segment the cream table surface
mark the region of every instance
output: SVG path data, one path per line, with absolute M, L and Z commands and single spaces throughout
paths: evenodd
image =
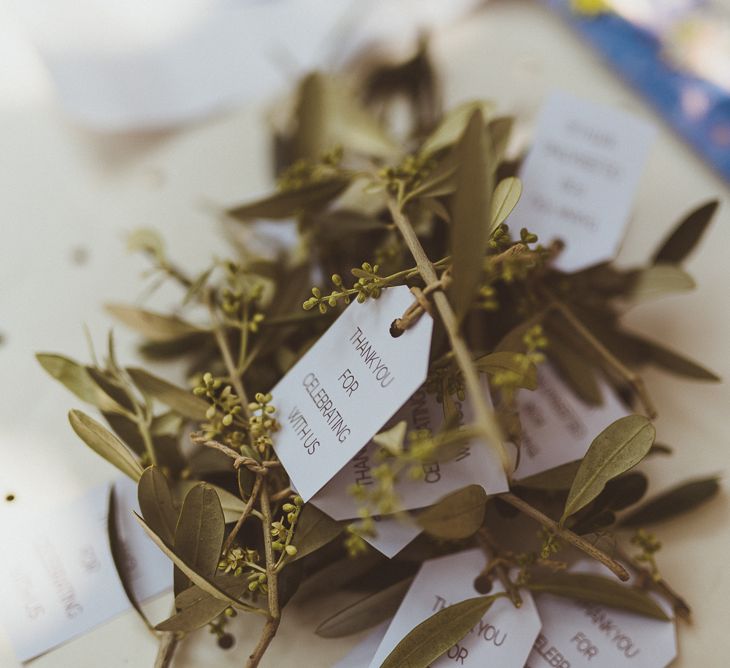
M 114 474 L 110 467 L 78 444 L 67 427 L 65 414 L 74 399 L 46 379 L 31 357 L 35 350 L 55 350 L 83 359 L 86 353 L 81 323 L 86 322 L 99 342 L 111 323 L 100 307 L 103 301 L 132 301 L 140 296 L 143 262 L 124 253 L 123 233 L 142 225 L 156 226 L 167 237 L 172 255 L 193 269 L 203 268 L 210 253 L 225 250 L 219 223 L 210 212 L 210 203 L 230 203 L 261 192 L 269 185 L 269 145 L 263 105 L 249 107 L 176 132 L 142 136 L 103 137 L 73 126 L 60 114 L 43 71 L 34 54 L 19 39 L 0 2 L 0 57 L 7 66 L 0 69 L 0 226 L 2 233 L 0 273 L 0 366 L 4 388 L 0 408 L 0 498 L 13 491 L 18 500 L 0 507 L 0 522 L 19 513 L 46 510 Z M 658 123 L 656 117 L 559 20 L 531 2 L 495 2 L 485 13 L 438 36 L 433 45 L 449 104 L 474 97 L 498 97 L 502 108 L 530 121 L 545 95 L 555 87 L 624 108 Z M 664 299 L 632 311 L 627 318 L 633 327 L 678 348 L 692 348 L 694 356 L 726 378 L 730 375 L 730 262 L 730 210 L 727 186 L 663 125 L 640 188 L 634 218 L 619 258 L 625 263 L 641 262 L 682 212 L 711 197 L 723 200 L 720 212 L 703 245 L 687 265 L 700 287 L 692 294 Z M 689 521 L 669 523 L 658 531 L 665 544 L 659 563 L 666 576 L 694 605 L 694 625 L 681 627 L 679 668 L 721 668 L 728 665 L 730 606 L 730 534 L 727 527 L 730 505 L 726 493 Z M 696 384 L 655 372 L 647 378 L 661 414 L 657 424 L 659 439 L 676 447 L 675 456 L 647 463 L 657 488 L 679 477 L 726 472 L 730 442 L 729 385 Z M 131 611 L 33 662 L 38 668 L 151 666 L 156 643 Z M 326 611 L 290 608 L 264 666 L 328 666 L 344 654 L 355 639 L 332 641 L 318 639 L 312 631 Z M 223 652 L 204 634 L 181 648 L 175 666 L 240 666 L 257 629 L 250 628 L 235 651 Z M 0 666 L 15 666 L 11 649 L 0 631 Z M 170 606 L 164 596 L 149 605 L 151 617 L 161 620 Z M 126 360 L 133 354 L 131 337 L 118 332 Z M 155 298 L 164 305 L 173 298 L 164 291 Z M 12 538 L 3 536 L 2 549 L 12 549 Z

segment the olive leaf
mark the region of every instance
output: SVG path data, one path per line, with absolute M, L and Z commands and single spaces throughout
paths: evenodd
M 68 415 L 69 422 L 77 435 L 92 449 L 136 482 L 140 479 L 143 470 L 139 462 L 132 452 L 115 436 L 98 422 L 79 410 L 71 410 Z
M 105 308 L 108 313 L 128 327 L 140 333 L 152 342 L 169 342 L 204 332 L 205 330 L 186 322 L 175 316 L 165 315 L 126 305 L 116 304 L 107 304 Z
M 466 538 L 474 534 L 481 526 L 484 520 L 487 496 L 483 488 L 478 485 L 469 485 L 444 497 L 435 504 L 425 509 L 417 518 L 418 523 L 426 532 L 435 537 L 442 539 L 456 540 Z
M 200 421 L 204 420 L 208 405 L 206 401 L 194 395 L 191 391 L 180 388 L 167 381 L 152 374 L 141 368 L 128 368 L 127 372 L 137 387 L 144 393 L 152 397 L 187 418 Z
M 248 221 L 261 218 L 274 220 L 289 219 L 304 212 L 316 211 L 323 208 L 331 201 L 344 192 L 350 183 L 349 179 L 338 176 L 319 180 L 299 187 L 280 191 L 256 201 L 229 209 L 227 215 L 239 221 Z
M 721 489 L 717 476 L 685 482 L 664 492 L 653 498 L 621 519 L 618 526 L 627 527 L 639 527 L 668 520 L 690 511 L 715 497 Z
M 424 142 L 421 147 L 421 154 L 433 154 L 442 149 L 455 143 L 462 135 L 475 112 L 479 112 L 482 118 L 489 118 L 494 109 L 494 103 L 481 100 L 467 102 L 455 108 L 444 116 L 440 123 L 433 132 Z
M 549 344 L 547 353 L 557 370 L 560 376 L 580 399 L 590 406 L 600 406 L 603 402 L 603 396 L 596 375 L 596 371 L 589 361 L 563 338 L 559 336 L 549 336 Z
M 428 666 L 467 634 L 483 617 L 496 599 L 497 595 L 471 598 L 443 609 L 419 624 L 405 636 L 391 652 L 382 664 L 380 668 L 422 668 Z
M 132 584 L 133 577 L 130 567 L 130 558 L 120 534 L 117 522 L 117 504 L 115 487 L 111 484 L 109 495 L 107 522 L 107 530 L 111 555 L 124 592 L 129 602 L 149 629 L 153 627 L 142 610 L 140 605 L 136 598 Z
M 652 258 L 652 263 L 670 263 L 679 264 L 690 254 L 704 233 L 715 213 L 719 204 L 717 200 L 713 200 L 702 205 L 691 212 L 679 223 L 662 243 Z
M 397 610 L 411 583 L 413 578 L 407 578 L 403 580 L 363 598 L 330 616 L 319 625 L 316 630 L 317 635 L 324 638 L 335 638 L 347 636 L 372 627 L 393 616 Z
M 522 190 L 522 185 L 520 179 L 516 177 L 509 177 L 499 182 L 496 187 L 492 196 L 491 207 L 491 217 L 490 230 L 494 230 L 499 225 L 503 223 L 518 203 Z
M 584 507 L 599 495 L 608 481 L 625 472 L 640 462 L 651 448 L 655 437 L 655 428 L 646 417 L 638 415 L 629 415 L 614 422 L 605 429 L 594 439 L 582 461 L 571 487 L 560 522 L 564 523 L 566 518 Z
M 695 283 L 691 276 L 679 267 L 671 264 L 655 264 L 640 272 L 635 281 L 633 288 L 627 293 L 626 298 L 635 303 L 642 302 L 668 294 L 687 291 L 695 289 Z
M 582 460 L 576 460 L 533 475 L 519 480 L 515 480 L 515 485 L 523 487 L 548 491 L 557 491 L 570 489 Z
M 482 265 L 489 237 L 490 201 L 493 185 L 493 166 L 490 159 L 491 149 L 484 128 L 484 121 L 480 111 L 476 110 L 472 114 L 457 147 L 459 162 L 457 170 L 457 189 L 454 195 L 451 232 L 452 267 L 453 279 L 449 292 L 456 316 L 461 321 L 470 307 L 482 276 L 483 269 Z
M 174 543 L 174 552 L 190 567 L 207 579 L 212 579 L 216 573 L 221 554 L 225 531 L 223 511 L 216 491 L 207 483 L 198 483 L 185 496 L 175 530 Z M 181 571 L 176 571 L 175 590 L 177 594 L 188 586 L 188 580 Z
M 551 574 L 547 576 L 534 576 L 526 586 L 533 592 L 550 594 L 595 603 L 669 622 L 669 618 L 659 605 L 644 591 L 636 587 L 628 586 L 606 577 L 591 574 L 562 572 Z
M 229 607 L 229 603 L 213 596 L 196 585 L 193 585 L 179 594 L 175 599 L 175 606 L 178 612 L 155 626 L 155 630 L 187 633 L 191 632 L 213 621 Z M 235 599 L 240 598 L 246 589 L 246 581 L 242 578 L 237 578 L 225 585 L 218 579 L 216 583 Z
M 215 597 L 237 608 L 250 611 L 255 608 L 231 596 L 218 586 L 212 578 L 206 577 L 201 574 L 173 551 L 164 542 L 147 524 L 140 516 L 135 513 L 135 517 L 146 533 L 150 538 L 159 548 L 164 553 L 172 560 L 176 567 L 180 569 L 192 582 L 203 590 Z
M 223 513 L 225 523 L 235 522 L 240 516 L 245 508 L 245 504 L 243 500 L 234 494 L 225 489 L 211 483 L 207 483 L 211 489 L 215 491 L 219 499 Z M 191 489 L 199 483 L 193 480 L 182 480 L 177 482 L 175 489 L 175 496 L 179 499 L 184 499 Z M 239 470 L 239 476 L 245 476 L 251 473 L 248 469 L 242 466 Z M 230 459 L 226 458 L 225 463 L 227 464 L 226 471 L 230 466 Z
M 148 524 L 161 538 L 169 546 L 174 546 L 175 531 L 178 519 L 178 513 L 168 481 L 164 474 L 155 466 L 150 466 L 144 470 L 139 480 L 137 493 L 139 505 L 142 515 Z
M 59 355 L 47 353 L 37 353 L 36 358 L 47 373 L 57 380 L 80 399 L 96 407 L 102 411 L 120 413 L 124 412 L 123 407 L 103 390 L 95 380 L 86 367 L 69 358 Z
M 343 531 L 344 526 L 331 518 L 311 503 L 307 503 L 303 507 L 296 525 L 293 542 L 297 549 L 294 559 L 299 559 L 317 550 L 337 537 Z
M 487 124 L 487 129 L 491 139 L 491 143 L 494 149 L 495 161 L 502 161 L 508 145 L 514 121 L 513 117 L 502 116 L 493 119 Z
M 534 363 L 530 362 L 527 366 L 527 371 L 523 366 L 522 361 L 518 358 L 517 353 L 505 351 L 497 351 L 485 355 L 474 360 L 474 364 L 479 371 L 491 374 L 501 373 L 507 371 L 518 374 L 519 378 L 517 382 L 518 386 L 531 390 L 536 390 L 538 385 L 537 376 L 537 369 Z
M 696 362 L 651 340 L 632 335 L 631 339 L 640 345 L 646 358 L 652 363 L 666 370 L 681 376 L 698 380 L 716 382 L 721 379 L 711 371 L 703 367 Z

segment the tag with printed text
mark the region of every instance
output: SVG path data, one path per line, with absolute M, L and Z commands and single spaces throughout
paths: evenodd
M 424 463 L 422 476 L 415 479 L 404 473 L 396 483 L 395 490 L 401 507 L 406 510 L 421 508 L 431 505 L 447 494 L 471 484 L 481 485 L 489 495 L 508 491 L 508 483 L 498 455 L 488 444 L 481 442 L 466 443 L 457 455 L 449 460 Z M 356 485 L 366 489 L 375 483 L 372 473 L 374 455 L 379 447 L 371 442 L 354 457 L 312 500 L 315 505 L 335 519 L 340 520 L 351 519 L 358 516 L 358 503 L 348 491 L 351 486 Z M 427 393 L 421 386 L 390 422 L 394 424 L 402 420 L 407 422 L 409 431 L 426 429 L 435 434 L 444 422 L 443 405 L 437 401 L 436 395 Z M 465 424 L 474 420 L 469 398 L 463 402 L 456 402 L 456 408 L 461 414 L 461 423 Z M 483 397 L 489 401 L 489 392 L 486 376 L 482 376 Z
M 425 561 L 399 608 L 368 668 L 378 668 L 401 640 L 416 626 L 449 605 L 479 596 L 473 585 L 474 580 L 486 564 L 486 556 L 481 550 L 476 549 Z M 535 605 L 529 592 L 522 592 L 523 604 L 518 610 L 507 598 L 498 598 L 477 625 L 468 632 L 464 638 L 430 665 L 434 668 L 447 668 L 451 666 L 515 668 L 523 668 L 541 625 Z M 504 591 L 499 583 L 495 581 L 492 593 Z
M 567 246 L 556 258 L 555 265 L 561 270 L 570 272 L 613 259 L 618 251 L 630 215 L 635 193 L 655 134 L 655 128 L 644 121 L 625 112 L 560 93 L 555 93 L 547 101 L 540 114 L 532 147 L 520 171 L 523 187 L 521 198 L 509 219 L 510 228 L 517 229 L 524 227 L 536 234 L 545 246 L 556 238 L 565 241 Z
M 520 462 L 513 477 L 518 480 L 581 458 L 585 455 L 593 439 L 611 423 L 628 414 L 627 410 L 608 383 L 602 379 L 598 379 L 604 402 L 599 406 L 591 406 L 583 402 L 563 381 L 555 370 L 547 364 L 541 364 L 538 370 L 538 390 L 522 390 L 518 393 L 517 401 L 522 430 L 522 445 Z
M 271 391 L 281 429 L 275 434 L 275 449 L 299 494 L 307 501 L 319 490 L 357 453 L 418 388 L 426 379 L 433 321 L 426 313 L 410 328 L 399 337 L 390 336 L 390 326 L 415 299 L 405 285 L 385 289 L 378 299 L 350 305 L 328 330 L 303 356 Z
M 594 603 L 578 601 L 541 593 L 535 599 L 543 625 L 525 668 L 665 668 L 675 657 L 677 652 L 675 623 L 645 617 L 634 613 L 617 610 Z M 608 570 L 595 562 L 581 561 L 571 570 L 613 577 Z M 657 601 L 670 616 L 672 608 L 656 596 Z
M 375 516 L 375 535 L 361 534 L 364 540 L 388 558 L 392 558 L 408 545 L 422 532 L 422 528 L 412 519 L 393 516 Z

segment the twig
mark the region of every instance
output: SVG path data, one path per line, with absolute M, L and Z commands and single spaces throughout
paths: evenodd
M 500 498 L 549 529 L 552 533 L 581 550 L 610 569 L 620 580 L 627 581 L 630 577 L 628 571 L 617 561 L 610 557 L 602 551 L 573 532 L 562 527 L 556 522 L 514 494 L 508 492 L 499 495 Z
M 173 657 L 179 640 L 178 634 L 174 632 L 163 632 L 160 636 L 159 646 L 154 665 L 154 668 L 169 668 L 172 664 Z
M 550 300 L 552 305 L 568 322 L 573 328 L 617 374 L 629 383 L 641 401 L 650 420 L 656 418 L 657 412 L 649 395 L 642 378 L 627 367 L 596 338 L 593 334 L 573 313 L 568 306 L 556 298 L 548 290 L 543 290 Z
M 445 294 L 439 290 L 435 290 L 432 297 L 448 335 L 452 350 L 463 375 L 469 399 L 474 409 L 477 425 L 489 442 L 499 453 L 503 467 L 507 472 L 512 467 L 503 443 L 501 431 L 492 411 L 488 407 L 482 395 L 482 389 L 477 371 L 468 348 L 460 333 L 457 318 Z M 427 256 L 410 222 L 401 209 L 397 202 L 390 198 L 388 204 L 391 215 L 404 240 L 416 262 L 420 274 L 427 286 L 436 284 L 439 280 L 433 265 Z
M 483 544 L 489 556 L 493 561 L 493 568 L 513 604 L 516 608 L 520 608 L 523 603 L 518 586 L 510 579 L 508 571 L 501 560 L 499 548 L 493 540 L 486 528 L 483 527 L 478 530 L 478 537 Z M 486 566 L 489 570 L 490 563 Z
M 260 495 L 260 502 L 263 518 L 262 522 L 264 547 L 266 562 L 268 601 L 269 611 L 267 619 L 257 646 L 249 657 L 247 663 L 247 668 L 256 668 L 276 633 L 280 622 L 280 613 L 278 593 L 278 575 L 275 565 L 271 533 L 272 520 L 267 481 L 263 482 Z
M 249 498 L 245 505 L 243 510 L 235 525 L 228 536 L 223 547 L 222 552 L 225 556 L 229 550 L 237 534 L 250 514 L 260 490 L 263 478 L 262 474 L 260 473 L 256 475 L 253 487 Z

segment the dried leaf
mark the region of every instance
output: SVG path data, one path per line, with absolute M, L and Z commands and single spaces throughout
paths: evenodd
M 225 531 L 224 517 L 219 498 L 214 489 L 206 483 L 199 483 L 188 492 L 184 499 L 175 531 L 174 542 L 174 551 L 187 565 L 208 580 L 212 580 L 216 573 L 221 554 Z M 189 586 L 187 578 L 176 573 L 175 590 L 178 593 Z
M 128 368 L 127 371 L 135 384 L 143 393 L 152 397 L 187 418 L 194 420 L 201 421 L 205 419 L 205 415 L 208 408 L 208 403 L 202 399 L 194 395 L 191 391 L 180 388 L 140 368 Z
M 670 263 L 679 264 L 690 254 L 701 238 L 715 213 L 719 203 L 716 199 L 700 206 L 685 217 L 662 243 L 652 259 L 653 263 Z
M 115 436 L 95 420 L 82 412 L 77 410 L 71 410 L 68 415 L 70 424 L 77 435 L 92 449 L 136 482 L 140 479 L 143 471 L 139 462 L 132 452 Z
M 45 353 L 38 353 L 36 358 L 46 372 L 61 383 L 77 397 L 105 412 L 123 412 L 123 408 L 97 384 L 87 368 L 70 359 L 60 355 Z
M 483 261 L 488 241 L 493 172 L 491 161 L 491 151 L 484 128 L 484 120 L 479 110 L 473 112 L 458 145 L 459 164 L 457 170 L 457 189 L 453 200 L 451 238 L 453 281 L 449 292 L 456 316 L 461 321 L 471 306 L 483 273 Z
M 440 501 L 424 510 L 417 518 L 418 524 L 431 535 L 441 539 L 456 540 L 466 538 L 474 534 L 481 526 L 484 520 L 487 496 L 483 488 L 478 485 L 469 485 L 444 497 Z
M 644 590 L 622 584 L 613 579 L 597 575 L 578 573 L 570 573 L 562 572 L 543 577 L 536 576 L 526 585 L 532 592 L 547 593 L 563 597 L 596 603 L 617 609 L 624 610 L 668 622 L 669 618 L 658 604 Z
M 299 559 L 315 551 L 330 542 L 340 534 L 344 528 L 342 524 L 334 520 L 310 503 L 306 503 L 303 508 L 296 526 L 293 541 L 297 549 L 297 553 L 294 559 Z
M 178 519 L 178 513 L 167 478 L 156 465 L 145 469 L 138 483 L 138 501 L 142 515 L 147 523 L 161 538 L 169 547 L 174 545 L 175 530 Z
M 418 625 L 401 640 L 384 661 L 381 668 L 425 668 L 464 637 L 483 617 L 496 599 L 495 595 L 468 599 L 441 610 Z
M 252 607 L 234 598 L 221 589 L 212 579 L 205 577 L 199 573 L 165 544 L 163 540 L 152 530 L 140 516 L 135 513 L 135 517 L 150 538 L 194 584 L 213 596 L 239 609 L 252 611 Z
M 158 342 L 168 342 L 192 335 L 203 333 L 202 329 L 186 322 L 174 316 L 159 314 L 131 306 L 116 304 L 108 304 L 105 309 L 115 318 L 130 328 L 137 331 L 151 341 Z
M 132 584 L 132 574 L 130 568 L 130 557 L 119 533 L 117 522 L 117 511 L 116 494 L 114 484 L 110 488 L 107 522 L 107 529 L 111 555 L 123 589 L 128 600 L 149 629 L 153 627 L 142 610 L 140 605 L 135 596 Z
M 519 178 L 515 177 L 509 177 L 499 182 L 496 187 L 493 194 L 491 204 L 491 216 L 490 231 L 494 229 L 505 221 L 518 202 L 522 191 L 522 184 Z
M 656 264 L 638 273 L 633 289 L 625 296 L 634 303 L 642 302 L 668 294 L 687 291 L 694 289 L 695 283 L 691 276 L 678 266 L 669 264 Z
M 372 627 L 393 616 L 397 610 L 411 583 L 413 578 L 407 578 L 384 589 L 361 599 L 339 611 L 322 622 L 315 631 L 317 635 L 324 638 L 337 638 L 347 636 Z
M 621 527 L 639 527 L 668 520 L 690 511 L 715 497 L 721 489 L 718 477 L 711 477 L 702 479 L 687 481 L 660 494 L 630 513 L 619 522 Z
M 583 459 L 571 487 L 561 520 L 561 524 L 568 517 L 584 507 L 599 495 L 608 481 L 625 472 L 640 462 L 648 452 L 652 445 L 655 437 L 655 428 L 645 416 L 631 415 L 619 419 L 610 425 L 595 438 Z

